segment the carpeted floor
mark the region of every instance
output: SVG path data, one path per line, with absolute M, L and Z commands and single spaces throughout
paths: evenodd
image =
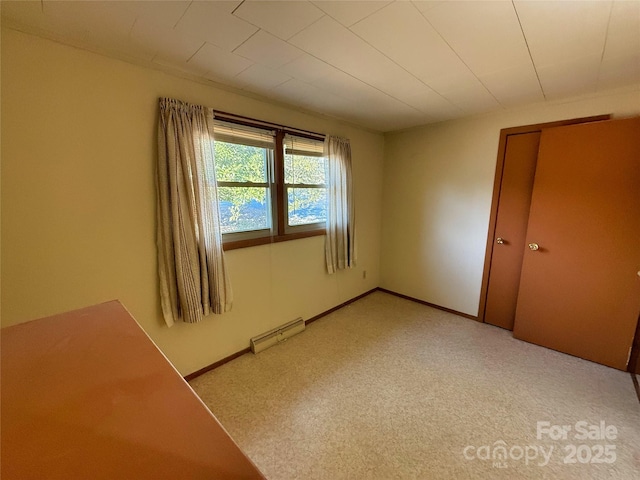
M 374 293 L 309 325 L 306 331 L 258 355 L 247 354 L 189 382 L 241 447 L 269 479 L 461 479 L 465 478 L 640 479 L 640 405 L 629 374 L 513 339 L 510 332 L 379 292 Z M 575 438 L 586 430 L 593 438 Z M 564 439 L 562 426 L 570 427 Z

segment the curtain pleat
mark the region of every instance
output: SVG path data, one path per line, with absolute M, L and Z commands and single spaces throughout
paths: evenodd
M 222 313 L 231 309 L 232 295 L 229 279 L 225 267 L 217 199 L 217 189 L 214 166 L 213 113 L 210 108 L 187 104 L 178 100 L 162 98 L 160 102 L 160 112 L 158 126 L 157 203 L 157 238 L 161 304 L 165 321 L 170 327 L 177 319 L 190 323 L 198 322 L 208 313 Z
M 325 247 L 325 255 L 328 274 L 332 274 L 337 270 L 354 267 L 356 260 L 355 237 L 355 213 L 353 195 L 350 140 L 332 136 L 326 136 L 324 148 L 324 155 L 326 160 L 327 178 L 327 217 Z

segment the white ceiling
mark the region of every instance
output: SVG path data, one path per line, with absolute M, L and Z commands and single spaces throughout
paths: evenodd
M 184 71 L 218 83 L 293 106 L 347 120 L 378 131 L 390 131 L 533 102 L 557 99 L 640 83 L 640 0 L 564 1 L 361 1 L 334 0 L 330 1 L 76 1 L 39 0 L 33 1 L 2 1 L 2 20 L 10 27 L 141 64 Z

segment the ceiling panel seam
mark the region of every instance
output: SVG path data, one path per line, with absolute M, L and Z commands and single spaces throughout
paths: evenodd
M 185 63 L 188 63 L 207 43 L 206 40 L 186 61 Z
M 187 6 L 180 17 L 175 23 L 172 28 L 173 30 L 179 24 L 182 19 L 186 14 L 190 7 L 192 6 L 193 2 L 192 0 Z
M 348 26 L 344 25 L 346 28 L 350 29 L 359 23 L 367 19 L 385 8 L 395 1 L 396 0 L 392 0 L 386 3 L 380 2 L 383 3 L 381 7 L 374 11 L 370 13 L 364 17 Z M 328 16 L 332 18 L 339 23 L 342 23 L 327 13 L 325 12 Z M 318 8 L 320 8 L 321 9 L 322 8 L 318 6 Z
M 532 56 L 531 50 L 525 33 L 514 0 L 510 0 L 512 5 L 518 21 L 523 38 L 525 42 L 530 59 L 541 91 L 544 99 L 546 100 L 546 94 L 542 85 L 537 69 L 536 65 Z
M 609 37 L 609 28 L 610 28 L 613 9 L 614 2 L 610 2 L 610 7 L 606 30 L 603 45 L 602 51 L 598 68 L 598 73 L 596 81 L 596 90 L 600 84 L 600 78 L 602 70 L 602 66 L 606 49 L 608 37 Z
M 304 52 L 308 55 L 335 69 L 364 84 L 374 89 L 385 96 L 394 100 L 412 109 L 420 114 L 424 114 L 424 112 L 414 106 L 403 101 L 399 99 L 387 92 L 375 86 L 370 84 L 362 79 L 357 77 L 350 73 L 345 71 L 338 67 L 329 63 L 313 54 L 305 49 L 299 46 L 293 44 L 289 42 L 289 39 L 285 40 L 281 40 L 294 48 L 296 48 Z M 318 22 L 322 20 L 325 16 L 332 19 L 338 23 L 340 23 L 330 15 L 326 14 L 323 10 L 324 15 L 316 20 L 312 23 L 303 29 L 304 30 L 308 29 Z M 247 22 L 259 29 L 258 31 L 253 34 L 232 51 L 232 54 L 252 37 L 258 33 L 262 28 L 247 21 Z M 455 105 L 423 82 L 418 79 L 414 75 L 414 79 L 415 78 L 454 107 Z M 407 71 L 403 67 L 399 65 L 363 39 L 362 39 L 365 43 L 373 48 L 391 61 L 405 71 Z M 353 34 L 361 38 L 356 34 L 350 30 L 350 28 L 345 26 L 346 29 Z M 312 83 L 305 82 L 299 79 L 296 79 L 304 83 L 314 86 Z M 325 91 L 325 89 L 316 86 L 321 91 Z M 296 60 L 294 59 L 284 65 L 286 65 Z M 382 10 L 381 8 L 375 12 Z M 291 38 L 295 37 L 295 33 Z M 410 72 L 406 72 L 413 76 Z M 238 73 L 239 76 L 242 72 Z M 241 19 L 245 21 L 247 20 Z
M 253 26 L 259 29 L 257 30 L 247 38 L 238 45 L 229 52 L 235 54 L 235 51 L 240 48 L 253 37 L 263 30 L 259 27 L 250 23 L 251 22 L 246 22 Z M 247 57 L 242 57 L 242 55 L 239 55 L 240 57 L 245 58 Z M 265 31 L 265 33 L 269 33 L 267 32 Z M 246 59 L 249 60 L 251 59 Z
M 235 16 L 235 12 L 245 3 L 245 0 L 243 0 L 233 9 L 234 10 L 230 13 Z M 240 18 L 239 16 L 238 18 Z
M 456 105 L 418 77 L 386 54 L 370 43 L 364 38 L 350 28 L 361 22 L 359 20 L 350 27 L 344 27 L 351 33 L 360 39 L 380 54 L 397 66 L 434 93 L 439 96 L 453 107 L 456 107 Z M 376 87 L 371 86 L 402 103 L 412 108 L 421 113 L 428 113 L 414 107 L 386 92 Z M 385 9 L 385 7 L 373 13 L 377 13 Z M 353 77 L 365 83 L 369 84 L 356 77 Z
M 138 21 L 138 17 L 136 16 L 127 34 L 127 37 L 130 39 L 133 35 L 133 31 Z
M 321 62 L 329 66 L 362 83 L 384 95 L 412 109 L 421 114 L 425 113 L 413 106 L 399 99 L 375 86 L 370 84 L 363 80 L 349 73 L 334 65 L 330 64 L 322 59 L 307 51 L 300 47 L 293 45 L 294 47 L 298 48 L 303 51 L 308 55 Z M 313 83 L 305 82 L 299 79 L 297 80 L 310 85 L 315 86 Z M 320 91 L 325 91 L 325 89 L 316 86 Z M 292 62 L 297 59 L 293 59 L 285 65 Z
M 423 12 L 418 9 L 412 1 L 411 4 L 416 10 L 433 29 L 443 41 L 451 50 L 456 56 L 465 66 L 469 71 L 478 81 L 486 91 L 500 106 L 504 108 L 504 106 L 493 94 L 486 86 L 482 81 L 469 66 L 461 57 L 458 53 L 441 33 L 428 19 Z
M 301 32 L 311 27 L 320 21 L 326 16 L 331 17 L 325 13 L 320 9 L 323 13 L 323 15 L 299 31 L 290 36 L 285 40 L 282 41 L 284 41 L 290 45 L 296 48 L 299 48 L 307 53 L 309 53 L 297 46 L 292 44 L 293 43 L 289 43 L 289 40 L 297 35 Z

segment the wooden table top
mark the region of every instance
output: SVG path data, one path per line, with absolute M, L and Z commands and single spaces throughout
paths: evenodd
M 264 477 L 238 447 L 220 424 L 120 303 L 115 301 L 1 329 L 1 472 L 3 480 L 20 479 L 258 479 Z

